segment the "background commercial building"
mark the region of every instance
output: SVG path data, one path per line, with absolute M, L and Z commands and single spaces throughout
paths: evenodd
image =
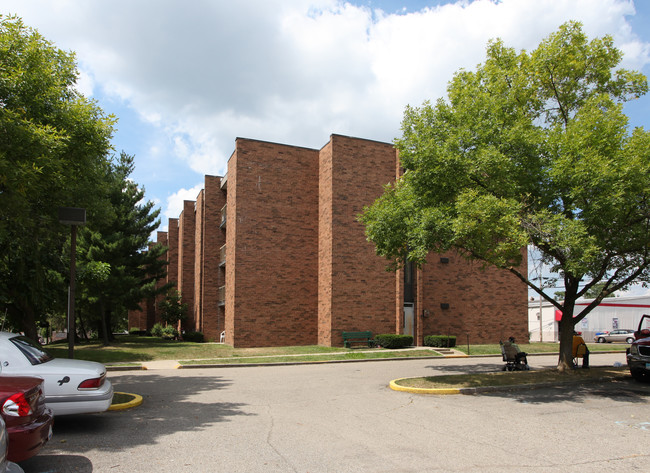
M 643 314 L 650 314 L 650 294 L 606 298 L 575 326 L 575 330 L 581 332 L 584 339 L 589 343 L 595 341 L 596 333 L 621 329 L 636 330 Z M 548 301 L 536 299 L 529 301 L 529 323 L 530 341 L 540 341 L 540 331 L 541 333 L 541 341 L 548 342 L 559 341 L 559 323 L 563 313 Z M 576 303 L 575 315 L 577 314 L 593 301 L 593 299 L 579 299 Z
M 168 246 L 168 282 L 174 282 L 191 311 L 183 329 L 203 332 L 207 339 L 217 340 L 224 330 L 226 343 L 239 347 L 321 344 L 327 346 L 342 346 L 342 331 L 368 330 L 377 333 L 409 333 L 418 345 L 426 334 L 456 334 L 460 342 L 487 343 L 513 336 L 527 341 L 527 290 L 524 284 L 506 271 L 483 269 L 454 253 L 444 255 L 432 254 L 421 270 L 408 266 L 397 272 L 386 271 L 386 261 L 376 255 L 374 245 L 366 240 L 358 215 L 383 192 L 383 187 L 397 178 L 400 169 L 396 151 L 392 144 L 335 135 L 320 150 L 238 138 L 225 177 L 205 176 L 205 185 L 195 201 L 186 201 L 178 219 L 169 219 L 168 232 L 158 232 L 158 243 Z M 158 320 L 156 303 L 148 303 L 139 311 L 130 313 L 129 327 L 149 328 Z

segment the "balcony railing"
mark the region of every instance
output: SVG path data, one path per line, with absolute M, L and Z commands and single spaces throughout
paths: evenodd
M 226 226 L 227 210 L 227 204 L 223 206 L 221 210 L 221 217 L 220 228 L 224 228 Z
M 222 286 L 218 288 L 218 305 L 221 306 L 225 305 L 225 301 L 226 287 L 224 286 Z
M 220 254 L 219 265 L 221 266 L 225 266 L 226 262 L 226 245 L 224 244 L 220 249 Z

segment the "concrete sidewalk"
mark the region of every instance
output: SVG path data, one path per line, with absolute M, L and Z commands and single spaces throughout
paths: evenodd
M 156 361 L 151 361 L 142 363 L 142 369 L 149 370 L 172 369 L 177 369 L 181 366 L 178 361 L 174 360 L 160 360 Z
M 107 371 L 151 370 L 160 370 L 181 369 L 211 367 L 231 367 L 252 366 L 278 364 L 284 365 L 310 363 L 325 363 L 330 362 L 334 363 L 351 362 L 376 361 L 394 360 L 396 358 L 382 358 L 350 360 L 328 360 L 307 362 L 303 361 L 271 363 L 226 363 L 225 360 L 229 360 L 232 358 L 210 358 L 205 360 L 205 364 L 182 365 L 179 360 L 163 360 L 149 361 L 139 364 L 111 365 L 106 365 Z M 408 348 L 389 350 L 382 350 L 382 352 L 398 352 L 422 350 L 428 350 L 432 352 L 431 356 L 403 358 L 401 357 L 397 359 L 437 358 L 467 358 L 467 355 L 457 350 L 445 348 L 419 347 Z M 335 355 L 345 354 L 351 352 L 333 352 L 329 353 L 295 354 L 280 356 L 287 357 L 298 357 L 307 355 L 325 357 Z M 263 355 L 265 356 L 252 356 L 248 358 L 276 358 L 281 355 Z M 353 353 L 376 353 L 376 350 L 358 350 Z M 191 359 L 196 362 L 203 361 L 200 359 Z M 219 363 L 219 360 L 224 360 L 225 363 Z
M 189 364 L 182 365 L 180 360 L 160 360 L 144 362 L 140 364 L 106 365 L 107 371 L 154 370 L 166 370 L 208 368 L 228 368 L 262 366 L 284 366 L 302 364 L 347 363 L 373 362 L 403 360 L 432 359 L 467 358 L 501 358 L 502 354 L 486 355 L 469 355 L 454 349 L 446 349 L 426 347 L 413 347 L 393 350 L 382 350 L 382 352 L 398 352 L 422 350 L 431 350 L 432 356 L 381 358 L 335 360 L 324 359 L 329 356 L 349 353 L 351 352 L 339 352 L 312 354 L 307 355 L 324 357 L 323 361 L 292 361 L 277 362 L 227 363 L 232 358 L 214 358 L 204 359 L 205 363 Z M 592 355 L 600 354 L 605 355 L 609 354 L 623 357 L 621 363 L 625 365 L 625 352 L 610 351 L 606 352 L 591 352 Z M 557 351 L 547 353 L 532 353 L 528 356 L 558 357 Z M 280 355 L 266 355 L 264 356 L 252 356 L 248 358 L 276 358 Z M 376 350 L 355 350 L 355 353 L 376 353 Z M 285 357 L 298 357 L 303 356 L 307 354 L 294 354 L 281 356 Z M 204 360 L 199 359 L 183 360 L 184 361 L 200 362 Z

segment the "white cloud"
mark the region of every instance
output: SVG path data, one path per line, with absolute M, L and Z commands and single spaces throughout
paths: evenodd
M 79 75 L 76 82 L 76 90 L 85 96 L 89 97 L 93 95 L 94 87 L 94 80 L 91 73 L 90 73 L 81 66 L 79 68 Z
M 183 205 L 184 201 L 195 201 L 199 193 L 203 187 L 203 182 L 202 182 L 189 189 L 182 188 L 167 197 L 167 207 L 164 212 L 164 216 L 168 218 L 177 218 L 183 210 Z
M 650 63 L 650 46 L 635 34 L 626 17 L 635 13 L 633 3 L 623 0 L 480 0 L 433 6 L 412 13 L 391 14 L 334 0 L 245 0 L 241 1 L 109 0 L 3 0 L 2 11 L 14 11 L 63 49 L 74 49 L 84 69 L 80 83 L 85 91 L 107 94 L 136 111 L 141 120 L 158 129 L 156 156 L 166 156 L 200 174 L 223 174 L 237 136 L 320 148 L 332 132 L 386 141 L 396 138 L 405 105 L 444 96 L 447 82 L 460 67 L 471 68 L 483 60 L 487 40 L 500 36 L 511 47 L 530 50 L 563 23 L 571 19 L 582 21 L 589 37 L 611 33 L 626 55 L 624 66 L 639 69 Z M 175 192 L 169 199 L 195 198 L 200 186 Z M 179 206 L 175 203 L 164 212 L 168 216 L 178 216 Z M 179 183 L 178 187 L 189 187 L 195 180 Z M 149 192 L 155 185 L 144 181 Z

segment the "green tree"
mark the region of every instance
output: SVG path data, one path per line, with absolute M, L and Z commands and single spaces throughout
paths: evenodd
M 402 137 L 396 140 L 404 175 L 361 215 L 368 239 L 375 243 L 377 251 L 398 266 L 406 258 L 422 264 L 429 253 L 454 249 L 468 258 L 509 271 L 562 311 L 558 368 L 563 370 L 570 366 L 573 327 L 607 296 L 635 281 L 649 281 L 650 215 L 650 133 L 640 128 L 630 130 L 621 104 L 648 92 L 647 78 L 638 72 L 616 68 L 623 57 L 610 36 L 589 40 L 578 23 L 568 22 L 543 41 L 532 53 L 514 51 L 499 40 L 488 43 L 486 61 L 473 72 L 460 70 L 448 85 L 448 100 L 440 99 L 434 104 L 426 102 L 420 107 L 407 107 L 402 124 Z M 541 252 L 543 263 L 564 280 L 565 300 L 557 301 L 522 270 L 523 248 L 530 244 Z M 578 313 L 574 301 L 603 282 L 593 302 Z M 580 287 L 580 280 L 591 281 Z
M 99 264 L 108 266 L 109 272 L 105 276 L 82 282 L 88 302 L 95 308 L 95 319 L 100 334 L 106 345 L 112 338 L 112 326 L 126 319 L 128 310 L 139 308 L 142 301 L 160 292 L 166 291 L 168 287 L 156 288 L 157 281 L 166 275 L 166 262 L 162 257 L 167 249 L 161 245 L 149 245 L 149 235 L 159 224 L 159 209 L 154 209 L 154 203 L 144 201 L 144 190 L 129 178 L 134 168 L 133 157 L 125 153 L 121 153 L 120 157 L 112 164 L 105 178 L 108 188 L 107 200 L 108 205 L 80 231 L 79 258 L 82 267 L 95 267 Z
M 86 316 L 91 315 L 95 311 L 96 307 L 100 306 L 103 300 L 102 295 L 102 291 L 110 275 L 111 267 L 108 262 L 92 261 L 85 261 L 79 265 L 78 276 L 80 290 L 78 294 L 79 304 L 77 305 L 76 316 L 79 322 L 76 326 L 79 331 L 87 341 L 88 339 Z
M 69 228 L 59 224 L 57 217 L 58 206 L 83 207 L 91 211 L 97 204 L 102 182 L 109 159 L 114 119 L 107 115 L 93 102 L 83 97 L 75 88 L 78 72 L 73 54 L 60 50 L 35 31 L 25 26 L 19 18 L 0 15 L 0 301 L 7 309 L 14 325 L 33 337 L 37 337 L 36 324 L 47 312 L 65 307 L 65 280 L 60 276 L 66 273 L 66 263 L 62 249 L 70 232 Z
M 188 308 L 187 304 L 182 302 L 182 298 L 180 294 L 177 290 L 173 289 L 168 292 L 166 296 L 159 304 L 161 319 L 167 324 L 175 326 L 181 321 L 185 320 L 187 316 L 187 312 Z

